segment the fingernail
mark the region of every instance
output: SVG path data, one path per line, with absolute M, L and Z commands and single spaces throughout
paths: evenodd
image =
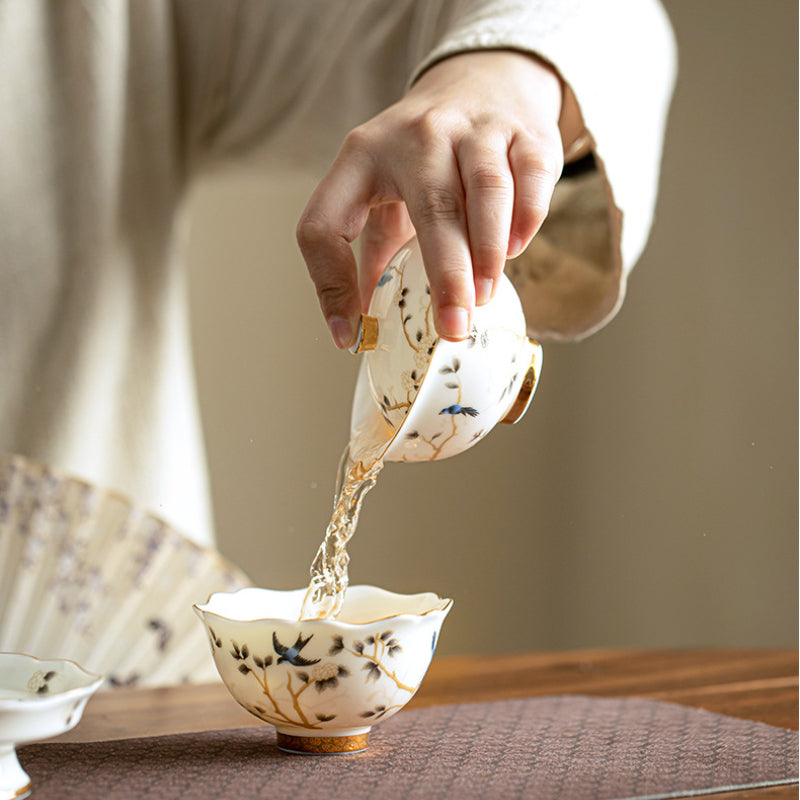
M 354 338 L 354 334 L 353 327 L 347 319 L 340 317 L 333 317 L 328 320 L 329 329 L 336 346 L 341 349 L 347 349 L 353 344 Z
M 476 280 L 475 284 L 476 298 L 476 305 L 482 305 L 489 302 L 493 294 L 494 288 L 494 280 L 487 278 L 481 278 Z
M 448 339 L 459 340 L 463 339 L 467 336 L 469 325 L 469 313 L 465 308 L 454 306 L 447 306 L 439 309 L 438 316 L 438 330 L 440 335 Z
M 509 237 L 508 250 L 508 257 L 513 258 L 519 255 L 523 248 L 524 242 L 520 237 L 513 235 Z

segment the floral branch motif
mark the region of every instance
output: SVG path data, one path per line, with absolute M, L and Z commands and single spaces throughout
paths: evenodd
M 389 412 L 401 409 L 405 409 L 405 415 L 407 415 L 411 407 L 412 403 L 411 390 L 407 390 L 407 399 L 404 401 L 391 401 L 388 396 L 384 395 L 379 405 L 384 418 L 394 429 L 395 425 L 389 417 Z M 413 387 L 418 390 L 418 384 Z
M 364 641 L 358 640 L 354 641 L 352 648 L 347 648 L 342 635 L 333 636 L 333 643 L 328 653 L 331 657 L 345 650 L 356 657 L 365 659 L 363 670 L 367 671 L 366 680 L 378 681 L 383 674 L 395 683 L 398 688 L 413 694 L 415 687 L 408 686 L 400 681 L 395 672 L 387 667 L 384 661 L 386 657 L 393 658 L 402 648 L 390 629 L 377 636 L 367 636 Z M 372 653 L 368 652 L 368 647 L 372 647 Z
M 519 376 L 519 372 L 515 371 L 507 385 L 504 387 L 502 392 L 499 397 L 498 402 L 502 401 L 506 395 L 508 393 L 512 392 L 515 384 Z M 517 357 L 515 353 L 511 359 L 511 364 L 513 365 L 516 363 Z
M 350 675 L 349 670 L 341 665 L 330 663 L 325 663 L 314 667 L 310 674 L 303 672 L 296 673 L 301 681 L 310 685 L 314 685 L 319 694 L 327 688 L 334 688 L 338 686 L 340 677 L 346 677 Z
M 300 704 L 299 697 L 313 685 L 319 694 L 329 688 L 337 688 L 340 679 L 351 675 L 345 666 L 328 662 L 320 663 L 321 659 L 308 659 L 299 654 L 314 635 L 303 638 L 300 634 L 292 646 L 283 645 L 273 631 L 273 653 L 261 656 L 251 653 L 249 646 L 231 640 L 230 656 L 239 663 L 237 669 L 243 675 L 251 675 L 271 705 L 271 710 L 258 705 L 247 706 L 251 711 L 272 724 L 286 723 L 311 729 L 320 729 L 319 723 L 335 720 L 336 715 L 316 714 L 317 723 L 310 721 Z M 269 668 L 283 663 L 295 667 L 312 667 L 311 671 L 299 670 L 281 670 L 286 676 L 285 688 L 291 699 L 294 716 L 282 708 L 280 700 L 274 696 L 274 678 L 271 687 L 268 674 Z M 209 625 L 212 649 L 223 649 L 222 641 Z M 297 683 L 293 682 L 293 677 L 297 678 Z
M 404 283 L 405 274 L 403 269 L 400 273 L 400 298 L 396 303 L 401 316 L 402 330 L 408 344 L 417 355 L 430 356 L 438 340 L 432 322 L 432 306 L 426 298 L 430 296 L 430 286 L 426 284 L 424 295 L 420 300 L 420 310 L 423 314 L 423 327 L 415 325 L 416 330 L 408 326 L 415 317 L 414 313 L 409 313 L 407 307 L 407 297 L 410 290 Z
M 32 674 L 27 683 L 27 687 L 29 691 L 34 692 L 41 695 L 49 693 L 49 681 L 56 677 L 58 673 L 52 670 L 45 672 L 41 670 L 37 670 Z
M 467 348 L 473 348 L 479 339 L 483 348 L 487 347 L 489 343 L 488 331 L 485 329 L 479 333 L 477 326 L 473 324 L 467 342 Z
M 480 413 L 472 406 L 462 405 L 462 385 L 458 373 L 461 367 L 460 359 L 454 357 L 450 364 L 446 364 L 439 369 L 440 374 L 454 376 L 445 382 L 445 388 L 457 391 L 456 402 L 440 410 L 439 415 L 445 415 L 451 418 L 452 428 L 451 433 L 443 438 L 443 431 L 438 432 L 429 437 L 422 436 L 419 431 L 415 430 L 405 434 L 408 439 L 420 439 L 432 448 L 432 454 L 429 460 L 434 460 L 439 456 L 446 444 L 452 440 L 458 433 L 458 429 L 456 417 L 460 416 L 477 417 Z M 477 339 L 477 330 L 473 333 Z
M 337 715 L 315 712 L 312 720 L 301 704 L 301 697 L 312 685 L 318 693 L 339 687 L 340 680 L 351 676 L 351 671 L 344 665 L 320 658 L 310 659 L 302 656 L 301 652 L 313 637 L 298 635 L 293 645 L 289 646 L 279 640 L 276 631 L 272 636 L 273 652 L 263 655 L 254 654 L 247 644 L 230 639 L 231 649 L 226 652 L 222 640 L 211 627 L 207 626 L 215 656 L 230 656 L 236 663 L 238 672 L 255 680 L 269 703 L 269 707 L 244 702 L 246 708 L 265 721 L 277 726 L 284 724 L 314 730 L 320 730 L 323 724 L 336 719 Z M 379 634 L 370 635 L 361 640 L 354 640 L 351 647 L 347 646 L 342 635 L 333 635 L 327 655 L 332 658 L 344 651 L 364 661 L 365 682 L 380 681 L 384 676 L 400 690 L 413 694 L 417 689 L 402 682 L 387 663 L 404 649 L 391 630 L 385 630 Z M 384 702 L 360 713 L 361 718 L 376 721 L 385 715 L 402 707 L 403 703 L 390 705 L 388 696 Z M 284 675 L 285 679 L 276 697 L 276 684 Z M 274 668 L 282 664 L 286 665 L 276 673 Z M 288 698 L 280 696 L 282 692 L 288 693 Z
M 389 706 L 381 704 L 375 706 L 373 710 L 368 710 L 359 714 L 363 718 L 370 718 L 376 721 L 388 713 L 403 706 L 403 704 L 397 704 Z
M 405 263 L 409 254 L 408 250 L 399 264 L 391 264 L 386 268 L 377 281 L 376 288 L 385 286 L 398 276 L 400 281 L 399 296 L 397 307 L 400 313 L 403 332 L 410 347 L 416 352 L 426 352 L 429 356 L 436 342 L 432 322 L 432 310 L 429 303 L 423 301 L 420 310 L 424 310 L 424 329 L 418 326 L 416 330 L 409 329 L 409 324 L 414 317 L 414 313 L 409 313 L 407 306 L 410 288 L 404 285 L 405 275 Z M 430 296 L 430 287 L 426 284 L 425 295 Z
M 252 656 L 246 643 L 240 647 L 235 641 L 231 640 L 232 649 L 229 654 L 237 661 L 241 661 L 237 671 L 244 675 L 251 674 L 261 687 L 263 693 L 272 705 L 273 713 L 258 706 L 252 706 L 262 718 L 274 724 L 284 722 L 305 727 L 313 727 L 304 716 L 300 716 L 300 722 L 294 720 L 283 711 L 271 692 L 268 679 L 267 670 L 274 662 L 273 656 L 269 655 L 262 657 Z M 252 667 L 246 663 L 249 658 L 253 663 Z
M 405 264 L 408 252 L 399 264 L 391 263 L 381 275 L 377 283 L 377 287 L 387 286 L 396 276 L 400 283 L 395 295 L 404 337 L 415 355 L 417 368 L 402 373 L 400 377 L 405 394 L 405 399 L 397 399 L 384 394 L 379 403 L 383 418 L 394 428 L 396 424 L 390 417 L 390 412 L 402 410 L 407 416 L 420 385 L 422 375 L 421 370 L 425 360 L 425 354 L 430 355 L 437 341 L 432 326 L 430 304 L 421 303 L 419 312 L 424 312 L 424 321 L 422 326 L 412 325 L 412 321 L 420 315 L 409 311 L 408 306 L 410 288 L 404 285 L 405 277 Z M 426 295 L 430 293 L 429 287 L 426 287 Z

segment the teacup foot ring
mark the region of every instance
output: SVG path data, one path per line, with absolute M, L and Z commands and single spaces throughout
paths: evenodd
M 14 745 L 0 746 L 0 800 L 22 800 L 30 795 L 32 787 L 30 778 L 19 763 Z
M 277 731 L 277 745 L 279 749 L 287 753 L 321 755 L 354 753 L 363 752 L 368 746 L 369 732 L 351 735 L 337 736 L 299 736 L 284 733 Z
M 9 796 L 14 800 L 24 800 L 32 795 L 32 784 L 29 782 L 28 784 L 14 791 L 15 792 Z

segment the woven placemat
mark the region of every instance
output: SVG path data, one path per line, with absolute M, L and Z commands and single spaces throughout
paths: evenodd
M 20 761 L 33 780 L 34 800 L 92 799 L 127 800 L 155 797 L 206 800 L 210 798 L 299 798 L 303 800 L 456 799 L 614 800 L 621 798 L 658 798 L 794 782 L 798 775 L 798 736 L 796 732 L 669 703 L 633 698 L 600 698 L 584 696 L 555 696 L 404 711 L 373 729 L 369 750 L 361 754 L 337 756 L 290 756 L 276 749 L 274 730 L 269 726 L 84 744 L 38 744 L 20 748 Z

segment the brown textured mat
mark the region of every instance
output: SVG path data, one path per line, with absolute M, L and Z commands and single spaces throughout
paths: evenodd
M 605 800 L 624 798 L 660 798 L 797 781 L 798 771 L 798 733 L 673 704 L 642 699 L 557 696 L 487 703 L 446 706 L 403 712 L 373 729 L 370 747 L 364 754 L 337 756 L 292 756 L 277 751 L 271 726 L 85 744 L 39 744 L 20 748 L 20 761 L 33 780 L 35 800 L 177 798 L 183 800 L 280 798 L 310 800 L 373 800 L 377 798 L 485 800 L 522 798 L 538 800 Z

